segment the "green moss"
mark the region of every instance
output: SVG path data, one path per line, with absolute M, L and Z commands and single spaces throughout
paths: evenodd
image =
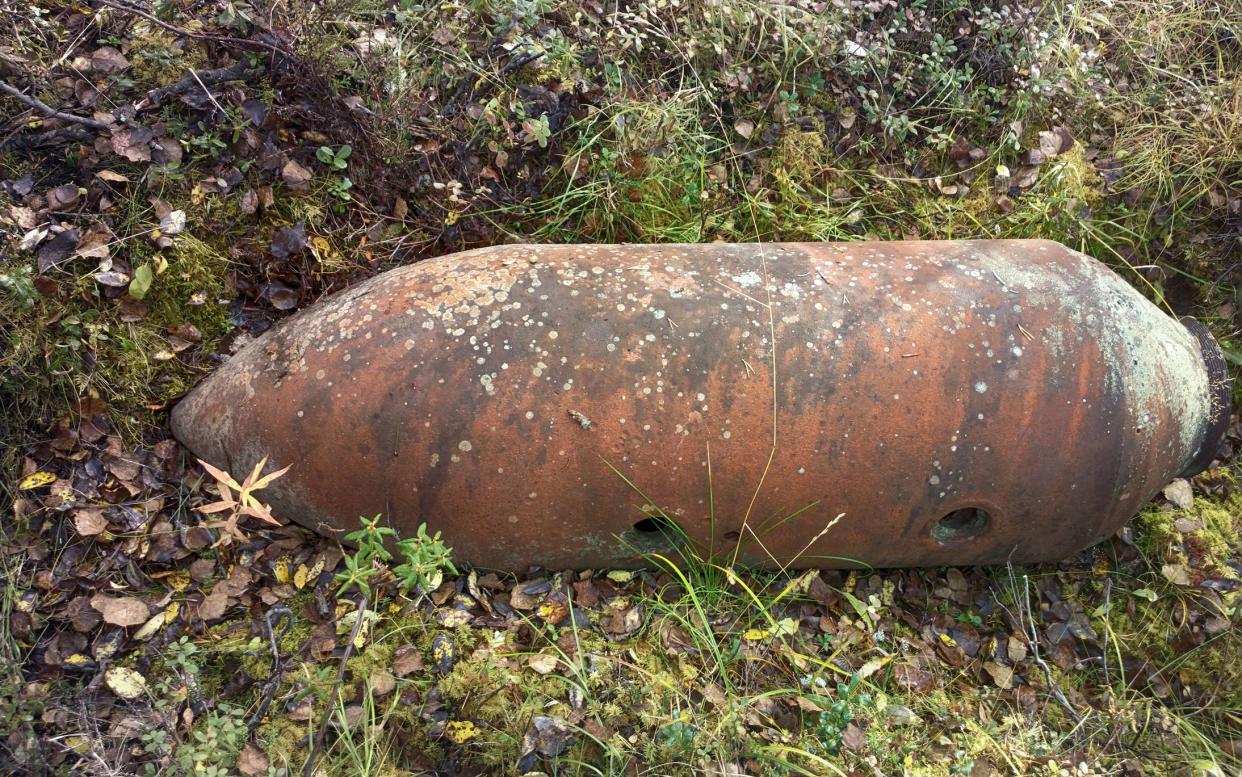
M 204 343 L 209 346 L 230 330 L 228 307 L 219 301 L 233 297 L 229 274 L 229 260 L 223 253 L 207 243 L 191 235 L 181 235 L 176 238 L 173 248 L 166 255 L 168 268 L 157 276 L 145 301 L 150 307 L 149 317 L 152 325 L 166 329 L 185 323 L 193 324 L 202 335 Z
M 139 21 L 130 32 L 130 75 L 145 89 L 170 85 L 180 80 L 185 75 L 187 68 L 192 67 L 201 70 L 206 67 L 206 58 L 197 46 L 183 46 L 174 35 L 145 21 Z
M 1137 545 L 1151 563 L 1158 566 L 1165 562 L 1190 560 L 1195 568 L 1202 569 L 1213 575 L 1234 578 L 1239 577 L 1228 561 L 1242 550 L 1242 541 L 1239 536 L 1239 522 L 1242 515 L 1242 494 L 1235 494 L 1219 502 L 1203 497 L 1196 498 L 1193 508 L 1188 510 L 1169 509 L 1165 507 L 1150 507 L 1135 518 Z M 1199 528 L 1184 532 L 1177 529 L 1179 519 Z
M 1175 511 L 1155 506 L 1150 506 L 1134 518 L 1136 544 L 1145 557 L 1152 561 L 1164 559 L 1172 546 L 1180 537 L 1174 525 L 1177 515 Z
M 783 132 L 772 153 L 770 165 L 781 189 L 790 185 L 801 187 L 821 179 L 827 163 L 827 151 L 822 130 L 803 130 L 797 129 Z
M 261 743 L 273 766 L 295 767 L 305 762 L 308 751 L 306 743 L 314 731 L 314 722 L 295 721 L 284 715 L 270 716 L 257 730 L 257 740 Z

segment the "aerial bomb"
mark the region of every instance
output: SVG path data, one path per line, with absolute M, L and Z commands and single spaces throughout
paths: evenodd
M 263 460 L 291 470 L 263 493 L 274 513 L 337 537 L 377 513 L 406 537 L 422 522 L 441 532 L 460 562 L 496 569 L 621 567 L 642 564 L 645 554 L 713 556 L 771 567 L 914 566 L 1059 560 L 1112 534 L 1169 481 L 1208 466 L 1230 421 L 1230 384 L 1219 347 L 1201 326 L 1169 317 L 1101 263 L 1052 241 L 989 240 L 705 245 L 507 245 L 444 256 L 387 272 L 322 301 L 279 324 L 236 354 L 175 407 L 171 424 L 177 438 L 202 459 L 237 474 Z

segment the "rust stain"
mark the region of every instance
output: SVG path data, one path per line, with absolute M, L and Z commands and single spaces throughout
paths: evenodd
M 324 531 L 351 529 L 359 516 L 383 512 L 403 534 L 425 521 L 442 532 L 460 560 L 491 568 L 627 566 L 640 562 L 635 548 L 662 547 L 661 511 L 702 549 L 740 546 L 739 559 L 756 564 L 805 566 L 970 564 L 1059 559 L 1109 535 L 1170 479 L 1209 462 L 1229 417 L 1227 376 L 1212 338 L 1167 317 L 1101 264 L 1048 240 L 805 244 L 614 246 L 504 246 L 443 257 L 385 273 L 296 315 L 235 356 L 180 403 L 171 420 L 176 437 L 204 459 L 240 472 L 267 455 L 274 466 L 294 465 L 272 490 L 276 513 Z

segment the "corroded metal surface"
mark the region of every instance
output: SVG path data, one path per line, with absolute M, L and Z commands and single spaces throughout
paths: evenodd
M 1216 347 L 1165 315 L 1100 263 L 1047 240 L 807 244 L 627 246 L 505 246 L 442 257 L 386 273 L 312 307 L 262 336 L 195 389 L 172 414 L 175 435 L 199 456 L 237 473 L 263 458 L 292 470 L 269 491 L 276 513 L 327 532 L 351 529 L 359 515 L 384 514 L 405 534 L 423 520 L 442 532 L 460 560 L 492 568 L 625 566 L 637 562 L 635 548 L 663 544 L 655 504 L 705 551 L 741 545 L 742 560 L 800 566 L 973 564 L 1062 558 L 1111 534 L 1169 480 L 1211 456 L 1219 439 L 1223 369 L 1205 369 L 1205 351 Z

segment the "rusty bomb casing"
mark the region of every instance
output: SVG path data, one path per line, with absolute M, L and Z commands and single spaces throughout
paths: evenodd
M 459 561 L 499 569 L 634 566 L 641 551 L 671 544 L 661 511 L 704 553 L 740 548 L 739 559 L 757 564 L 808 567 L 979 564 L 1061 559 L 1111 534 L 1174 477 L 1199 471 L 1211 461 L 1230 418 L 1230 383 L 1218 347 L 1202 327 L 1170 319 L 1104 265 L 1053 241 L 992 241 L 783 244 L 501 246 L 435 258 L 379 275 L 296 314 L 247 346 L 190 393 L 172 412 L 172 430 L 193 453 L 238 474 L 264 458 L 291 471 L 263 493 L 277 514 L 336 536 L 379 512 L 406 537 L 421 521 L 442 532 Z

